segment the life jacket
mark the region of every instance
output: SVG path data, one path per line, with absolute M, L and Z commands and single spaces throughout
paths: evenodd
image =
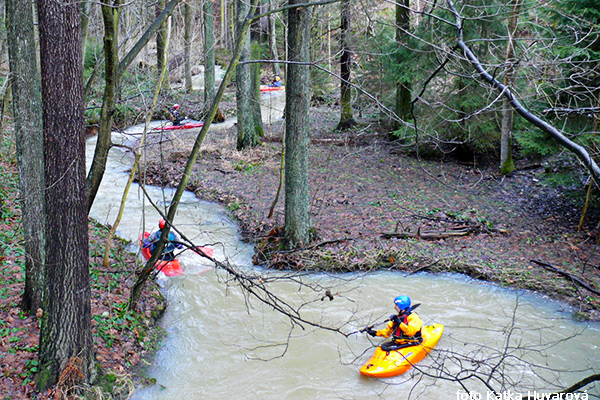
M 175 235 L 171 232 L 169 232 L 169 239 L 165 244 L 164 248 L 163 249 L 163 254 L 173 253 L 175 251 L 175 247 L 173 243 L 170 241 L 175 240 Z M 156 241 L 153 242 L 150 248 L 151 253 L 154 253 L 155 249 L 163 231 L 159 231 L 157 232 L 156 233 Z
M 411 339 L 421 339 L 421 333 L 420 329 L 414 336 L 408 336 L 402 331 L 401 327 L 401 323 L 408 324 L 408 318 L 411 313 L 400 316 L 396 316 L 393 321 L 394 321 L 395 327 L 394 325 L 393 338 L 394 340 Z

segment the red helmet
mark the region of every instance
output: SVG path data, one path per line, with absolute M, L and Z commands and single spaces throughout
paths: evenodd
M 179 108 L 179 104 L 174 104 L 173 108 L 176 110 Z
M 166 221 L 164 219 L 160 219 L 159 221 L 159 225 L 158 223 L 160 229 L 163 229 L 165 227 Z

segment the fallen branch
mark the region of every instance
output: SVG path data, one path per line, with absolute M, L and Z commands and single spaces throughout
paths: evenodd
M 454 237 L 464 236 L 480 231 L 480 226 L 462 226 L 454 228 L 450 228 L 450 230 L 442 231 L 434 231 L 422 232 L 420 227 L 416 232 L 407 231 L 403 232 L 382 232 L 381 236 L 386 239 L 395 238 L 403 239 L 416 238 L 427 240 L 436 240 Z
M 600 295 L 600 291 L 593 288 L 586 283 L 581 279 L 559 268 L 547 263 L 536 260 L 530 260 L 531 262 L 541 266 L 553 272 L 555 272 L 568 278 L 575 282 L 589 291 L 597 295 Z

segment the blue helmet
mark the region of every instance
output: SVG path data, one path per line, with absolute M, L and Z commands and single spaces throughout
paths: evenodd
M 408 309 L 411 305 L 411 300 L 408 296 L 404 295 L 399 295 L 401 296 L 397 296 L 394 300 L 394 304 L 402 311 Z

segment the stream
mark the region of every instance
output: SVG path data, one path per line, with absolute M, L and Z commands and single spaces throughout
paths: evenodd
M 160 274 L 158 280 L 168 300 L 168 308 L 160 323 L 167 333 L 152 363 L 144 372 L 157 383 L 137 390 L 132 399 L 364 399 L 376 397 L 387 399 L 460 399 L 459 384 L 450 380 L 431 378 L 428 374 L 455 375 L 460 371 L 456 360 L 475 360 L 462 364 L 468 368 L 496 364 L 502 358 L 506 388 L 527 395 L 528 390 L 549 394 L 558 387 L 566 387 L 589 375 L 600 372 L 600 324 L 576 322 L 567 306 L 536 294 L 503 288 L 457 275 L 406 274 L 390 271 L 362 274 L 297 274 L 267 271 L 252 265 L 253 247 L 241 240 L 237 228 L 220 205 L 199 200 L 191 193 L 184 193 L 174 223 L 185 235 L 199 245 L 211 244 L 216 259 L 230 264 L 239 272 L 264 277 L 270 290 L 285 302 L 301 309 L 302 318 L 348 333 L 385 319 L 393 312 L 393 297 L 407 293 L 419 306 L 418 313 L 426 324 L 443 323 L 445 331 L 435 351 L 404 375 L 380 380 L 362 377 L 357 370 L 373 355 L 374 347 L 384 339 L 361 334 L 345 335 L 306 324 L 292 324 L 288 318 L 243 292 L 226 272 L 215 268 L 206 260 L 188 251 L 180 256 L 185 275 L 168 278 Z M 134 157 L 120 148 L 112 148 L 106 172 L 90 216 L 102 223 L 113 224 Z M 118 235 L 133 242 L 130 251 L 138 252 L 137 239 L 142 232 L 156 230 L 159 217 L 144 197 L 138 185 L 134 184 L 130 190 L 124 215 L 117 231 Z M 281 118 L 283 92 L 263 95 L 263 100 L 275 113 L 266 113 L 265 119 Z M 164 208 L 175 190 L 146 187 L 152 200 Z M 134 142 L 143 127 L 136 126 L 123 133 L 113 133 L 113 142 Z M 468 380 L 466 386 L 486 399 L 487 389 L 475 380 Z M 95 137 L 87 142 L 88 164 L 93 156 Z M 211 126 L 211 132 L 232 126 L 235 121 Z M 589 395 L 600 395 L 599 385 L 587 387 Z M 324 295 L 327 289 L 333 294 L 333 301 Z

